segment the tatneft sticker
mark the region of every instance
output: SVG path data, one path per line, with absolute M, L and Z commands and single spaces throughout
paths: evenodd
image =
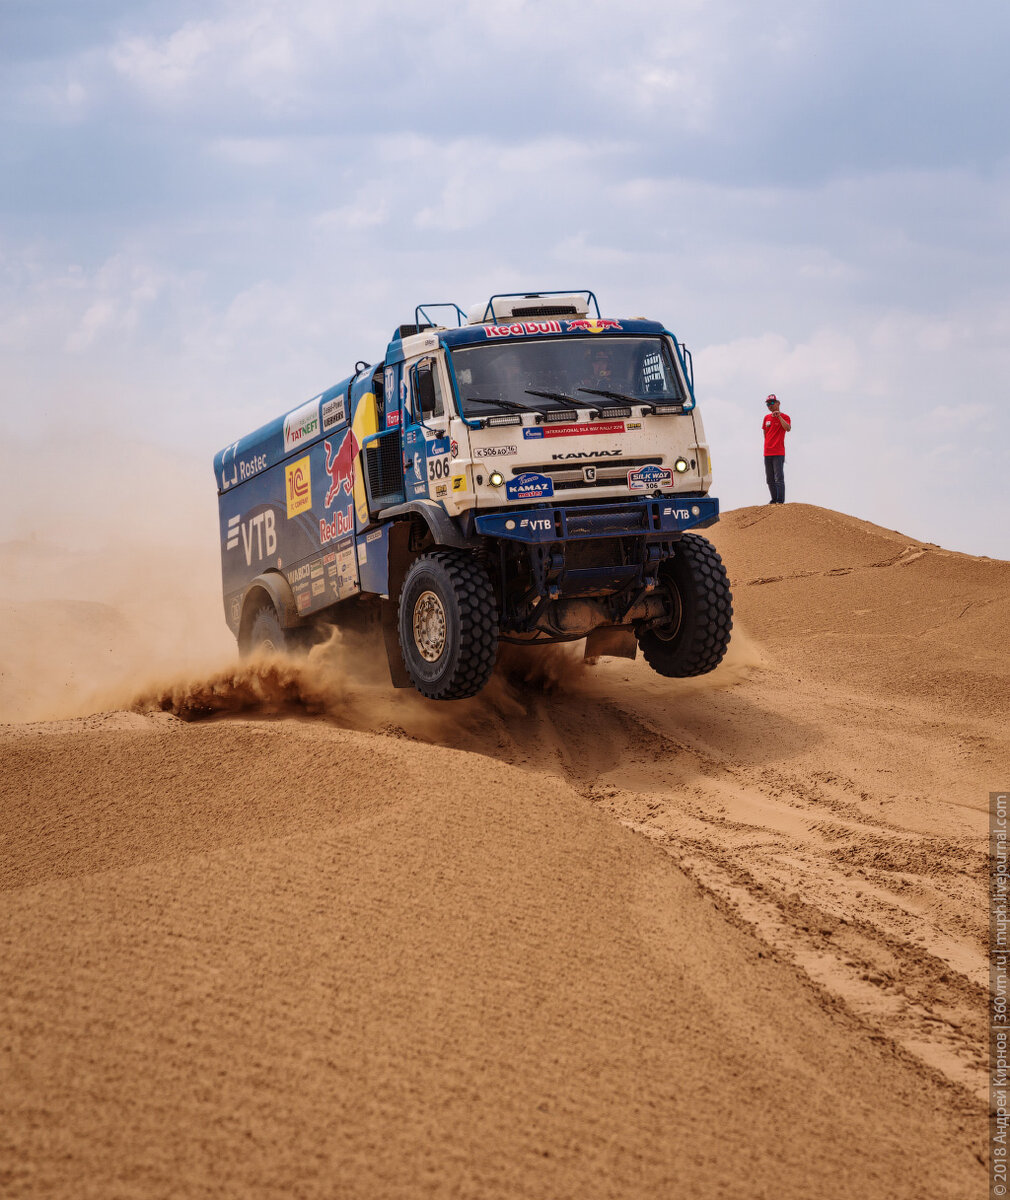
M 523 429 L 523 437 L 527 440 L 533 440 L 545 438 L 607 434 L 620 434 L 625 432 L 625 423 L 621 421 L 582 422 L 578 423 L 536 426 Z
M 523 473 L 506 483 L 506 494 L 509 499 L 534 500 L 546 497 L 550 497 L 554 495 L 553 482 L 549 477 L 535 473 Z
M 285 417 L 283 427 L 284 449 L 286 453 L 298 448 L 310 441 L 320 433 L 319 408 L 318 400 L 314 399 Z

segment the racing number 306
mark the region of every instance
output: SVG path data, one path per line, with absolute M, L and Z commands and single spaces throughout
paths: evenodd
M 427 463 L 429 481 L 434 481 L 448 478 L 450 474 L 450 465 L 447 455 L 434 458 L 429 458 Z

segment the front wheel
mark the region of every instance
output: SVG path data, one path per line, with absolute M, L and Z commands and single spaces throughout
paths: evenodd
M 491 581 L 485 568 L 471 555 L 455 550 L 434 551 L 419 558 L 409 569 L 399 598 L 398 633 L 404 664 L 415 688 L 428 698 L 445 700 L 471 697 L 482 689 L 490 677 L 498 652 L 498 620 L 497 605 Z
M 732 597 L 725 568 L 717 551 L 703 536 L 687 533 L 677 544 L 675 555 L 660 567 L 660 583 L 669 590 L 673 615 L 667 624 L 654 626 L 639 634 L 639 644 L 646 660 L 655 671 L 667 677 L 687 677 L 701 675 L 714 670 L 726 653 L 732 629 Z

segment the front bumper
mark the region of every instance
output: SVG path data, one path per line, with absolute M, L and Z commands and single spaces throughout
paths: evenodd
M 512 509 L 475 516 L 475 526 L 480 535 L 528 543 L 542 543 L 621 536 L 667 536 L 695 528 L 704 528 L 718 521 L 719 501 L 713 497 L 679 497 L 673 496 L 643 500 L 610 502 L 596 505 L 560 507 L 546 505 L 527 509 Z

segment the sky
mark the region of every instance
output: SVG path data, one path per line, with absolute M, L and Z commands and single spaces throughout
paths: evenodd
M 1010 92 L 1005 64 L 1010 8 L 1002 3 L 865 2 L 680 0 L 355 3 L 339 0 L 0 0 L 0 538 L 39 532 L 59 506 L 67 536 L 86 540 L 110 510 L 128 508 L 134 526 L 189 536 L 167 464 L 179 464 L 185 488 L 206 488 L 208 536 L 214 538 L 212 456 L 216 450 L 349 374 L 356 360 L 379 361 L 393 329 L 426 300 L 473 305 L 495 292 L 592 287 L 605 315 L 659 319 L 694 351 L 696 388 L 714 458 L 714 491 L 726 508 L 766 501 L 760 428 L 766 393 L 775 392 L 794 422 L 787 446 L 787 498 L 839 509 L 952 549 L 1010 559 L 1007 380 L 1010 374 Z

